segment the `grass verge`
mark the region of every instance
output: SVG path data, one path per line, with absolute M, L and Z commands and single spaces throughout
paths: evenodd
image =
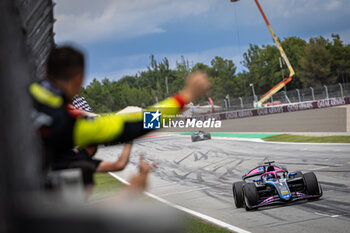
M 185 233 L 227 233 L 232 232 L 219 227 L 203 221 L 201 220 L 188 215 L 185 215 L 187 220 L 187 227 L 185 231 Z
M 97 201 L 110 198 L 111 197 L 116 194 L 116 192 L 124 186 L 124 184 L 123 184 L 117 180 L 107 173 L 95 173 L 94 175 L 95 185 L 93 191 L 88 200 L 90 202 Z
M 293 135 L 285 134 L 282 134 L 273 136 L 267 137 L 262 139 L 265 141 L 269 141 L 284 142 L 302 142 L 321 143 L 350 143 L 350 136 L 311 136 Z
M 107 173 L 95 173 L 94 177 L 95 181 L 95 186 L 92 194 L 89 198 L 89 202 L 102 201 L 111 197 L 119 190 L 124 187 L 124 184 L 120 182 L 116 179 L 111 176 Z M 183 215 L 186 217 L 187 225 L 188 226 L 185 233 L 226 233 L 231 232 L 217 226 L 210 224 L 186 214 Z

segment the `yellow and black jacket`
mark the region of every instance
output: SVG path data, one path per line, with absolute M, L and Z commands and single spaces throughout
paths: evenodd
M 56 154 L 64 152 L 76 146 L 83 147 L 90 145 L 102 144 L 112 142 L 125 142 L 131 140 L 151 131 L 143 128 L 143 124 L 142 113 L 137 113 L 118 115 L 104 115 L 94 118 L 86 118 L 72 115 L 67 109 L 69 101 L 61 90 L 57 88 L 54 84 L 47 80 L 44 80 L 40 82 L 31 84 L 29 88 L 30 94 L 33 100 L 35 112 L 34 122 L 38 130 L 46 148 L 48 148 Z M 149 111 L 155 111 L 162 108 L 162 117 L 166 120 L 177 114 L 185 104 L 180 95 L 175 95 L 155 105 L 148 108 Z

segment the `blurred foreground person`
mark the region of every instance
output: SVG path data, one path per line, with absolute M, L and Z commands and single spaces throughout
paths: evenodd
M 66 152 L 54 157 L 51 166 L 52 170 L 59 170 L 73 168 L 80 168 L 83 173 L 83 181 L 85 186 L 88 191 L 94 185 L 93 174 L 96 172 L 113 172 L 120 171 L 124 169 L 128 163 L 130 156 L 132 145 L 132 141 L 126 143 L 121 154 L 115 162 L 105 161 L 93 158 L 97 151 L 99 147 L 95 145 L 82 148 L 77 148 L 71 149 Z M 90 118 L 91 118 L 100 116 L 92 112 L 92 109 L 84 98 L 78 95 L 75 95 L 72 102 L 72 106 L 68 106 L 68 112 L 76 116 Z
M 83 180 L 85 187 L 89 188 L 94 185 L 93 174 L 96 172 L 113 172 L 120 171 L 124 169 L 128 163 L 132 146 L 131 142 L 125 144 L 122 152 L 118 158 L 114 162 L 107 161 L 103 161 L 99 159 L 95 159 L 94 156 L 97 151 L 97 146 L 88 146 L 84 148 L 75 148 L 70 150 L 55 157 L 50 167 L 54 170 L 60 170 L 74 168 L 78 168 L 82 169 Z
M 47 157 L 51 159 L 52 157 L 76 146 L 83 148 L 87 146 L 113 142 L 124 142 L 129 141 L 151 131 L 148 129 L 143 129 L 142 113 L 135 113 L 119 115 L 103 115 L 94 119 L 90 119 L 72 114 L 67 109 L 74 96 L 80 92 L 81 86 L 83 81 L 85 64 L 84 57 L 82 53 L 70 47 L 59 47 L 52 50 L 49 56 L 47 67 L 47 78 L 39 82 L 30 85 L 29 90 L 33 100 L 34 107 L 36 111 L 34 115 L 36 125 L 44 144 Z M 210 86 L 207 76 L 204 73 L 198 72 L 190 75 L 187 79 L 184 89 L 178 93 L 147 109 L 148 110 L 155 110 L 161 108 L 163 119 L 168 120 L 169 116 L 174 116 L 181 111 L 185 104 L 201 97 L 207 92 Z
M 45 156 L 44 160 L 47 168 L 49 164 L 63 153 L 77 146 L 83 148 L 88 146 L 114 142 L 127 142 L 151 131 L 143 128 L 143 124 L 142 113 L 137 113 L 118 115 L 104 115 L 92 119 L 79 116 L 72 113 L 67 110 L 74 96 L 80 92 L 84 77 L 85 61 L 82 53 L 71 47 L 70 46 L 53 48 L 49 56 L 47 66 L 47 78 L 39 82 L 30 85 L 29 90 L 36 112 L 34 112 L 34 124 L 37 128 L 43 142 Z M 146 109 L 148 111 L 155 111 L 161 109 L 162 118 L 166 121 L 180 112 L 184 105 L 201 97 L 209 90 L 210 84 L 207 75 L 201 72 L 197 72 L 190 75 L 187 79 L 184 89 L 178 93 L 164 100 L 157 104 Z

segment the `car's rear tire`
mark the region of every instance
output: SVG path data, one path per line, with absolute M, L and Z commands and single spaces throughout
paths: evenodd
M 258 204 L 258 200 L 259 198 L 257 189 L 254 183 L 248 183 L 244 185 L 243 190 L 245 205 L 246 210 L 248 211 L 252 209 L 252 207 Z
M 311 172 L 303 174 L 303 177 L 305 186 L 305 190 L 308 195 L 321 195 L 321 189 L 318 183 L 316 176 L 313 172 Z
M 232 188 L 233 193 L 233 197 L 236 208 L 242 208 L 244 203 L 243 188 L 245 182 L 241 181 L 239 182 L 237 182 L 233 183 Z

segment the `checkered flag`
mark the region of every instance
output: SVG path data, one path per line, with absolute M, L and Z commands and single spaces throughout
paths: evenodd
M 85 98 L 79 95 L 75 95 L 72 102 L 73 106 L 77 109 L 83 110 L 88 112 L 92 112 L 92 109 L 91 108 L 85 99 Z

